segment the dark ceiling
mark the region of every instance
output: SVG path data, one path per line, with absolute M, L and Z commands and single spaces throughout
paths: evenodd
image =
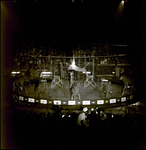
M 115 43 L 124 43 L 128 44 L 133 34 L 140 27 L 136 28 L 139 17 L 138 14 L 136 16 L 135 13 L 140 13 L 133 8 L 134 4 L 129 2 L 125 3 L 122 14 L 118 8 L 120 1 L 110 1 L 86 2 L 80 3 L 82 2 L 75 2 L 73 3 L 69 1 L 67 2 L 49 2 L 43 1 L 45 2 L 28 2 L 15 2 L 15 13 L 18 18 L 18 24 L 19 28 L 18 35 L 18 39 L 26 39 L 32 41 L 42 42 L 46 42 L 50 41 L 63 43 L 84 42 L 97 42 L 98 40 L 110 42 Z
M 142 21 L 142 8 L 141 10 L 142 3 L 140 3 L 129 1 L 125 3 L 123 8 L 119 8 L 121 1 L 117 0 L 113 1 L 87 1 L 82 2 L 77 0 L 74 3 L 69 0 L 64 2 L 60 1 L 49 2 L 45 1 L 39 1 L 37 2 L 33 1 L 29 2 L 28 1 L 20 2 L 12 2 L 10 1 L 6 4 L 11 15 L 10 19 L 7 19 L 6 25 L 8 29 L 12 28 L 13 32 L 12 36 L 14 43 L 19 41 L 21 43 L 22 41 L 26 42 L 35 43 L 50 43 L 52 42 L 72 45 L 75 43 L 86 42 L 90 43 L 99 41 L 105 41 L 110 43 L 125 44 L 130 44 L 134 42 L 134 43 L 140 38 L 138 38 L 142 31 L 141 27 Z

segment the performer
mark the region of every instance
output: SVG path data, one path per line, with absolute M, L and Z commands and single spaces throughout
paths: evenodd
M 121 76 L 124 75 L 125 71 L 124 67 L 122 67 L 121 70 Z
M 76 85 L 72 86 L 71 91 L 72 89 L 71 93 L 72 92 L 71 100 L 78 100 L 76 99 L 81 100 L 79 92 L 80 84 L 81 83 L 79 83 L 75 86 Z
M 115 68 L 116 74 L 116 78 L 119 78 L 120 77 L 120 73 L 121 69 L 117 64 Z
M 64 80 L 66 73 L 67 63 L 63 62 L 64 63 L 60 62 L 61 70 L 60 68 L 61 72 L 61 78 L 63 78 Z
M 61 61 L 60 63 L 60 67 L 61 73 L 61 78 L 65 79 L 64 78 L 63 65 Z
M 79 126 L 88 126 L 88 119 L 87 121 L 88 117 L 87 119 L 88 112 L 88 108 L 86 106 L 78 116 L 77 122 L 75 123 Z
M 71 88 L 73 86 L 74 82 L 74 78 L 73 71 L 70 72 L 69 81 L 69 87 Z
M 134 86 L 134 77 L 126 75 L 123 76 L 122 77 L 121 75 L 120 80 L 123 81 L 124 85 L 122 93 L 122 97 L 125 93 L 125 90 L 129 89 L 130 91 L 129 95 L 130 94 L 133 92 Z
M 73 59 L 71 66 L 70 64 L 68 70 L 74 70 L 80 72 L 87 72 L 85 68 L 88 64 L 89 66 L 89 63 L 88 63 L 82 68 L 79 67 L 75 65 L 75 59 Z
M 111 82 L 108 82 L 106 86 L 106 98 L 111 98 L 112 97 L 112 93 Z

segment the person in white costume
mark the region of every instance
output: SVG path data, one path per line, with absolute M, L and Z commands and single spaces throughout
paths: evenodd
M 86 106 L 83 110 L 83 112 L 79 114 L 77 121 L 77 125 L 82 126 L 84 125 L 85 126 L 89 125 L 87 124 L 87 120 L 88 108 Z
M 88 65 L 90 64 L 88 63 L 82 68 L 79 67 L 75 65 L 75 59 L 73 59 L 71 66 L 70 64 L 68 70 L 74 70 L 80 72 L 84 72 L 84 73 L 88 71 L 84 68 Z

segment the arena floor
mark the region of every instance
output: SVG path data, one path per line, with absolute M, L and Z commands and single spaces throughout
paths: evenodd
M 59 87 L 57 84 L 55 87 L 51 88 L 51 82 L 47 82 L 47 84 L 42 83 L 40 82 L 36 90 L 35 89 L 35 84 L 28 85 L 26 86 L 27 94 L 24 92 L 19 92 L 20 95 L 31 97 L 37 97 L 45 99 L 56 99 L 69 100 L 70 98 L 69 86 L 69 82 L 64 80 L 63 81 L 63 87 Z M 96 88 L 95 88 L 91 85 L 87 86 L 89 87 L 84 87 L 84 82 L 80 82 L 80 85 L 79 92 L 81 100 L 90 100 L 106 98 L 103 89 L 101 87 L 101 83 L 97 81 L 96 84 Z M 122 96 L 122 92 L 123 86 L 118 84 L 111 84 L 112 94 L 111 98 L 112 97 L 118 97 Z

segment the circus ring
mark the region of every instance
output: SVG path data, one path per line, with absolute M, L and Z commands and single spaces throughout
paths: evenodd
M 106 98 L 105 94 L 102 88 L 101 87 L 101 77 L 95 81 L 97 87 L 93 87 L 91 84 L 86 87 L 84 87 L 85 80 L 80 82 L 80 86 L 79 90 L 80 96 L 80 101 L 79 99 L 71 100 L 70 96 L 69 87 L 69 82 L 66 80 L 62 80 L 62 82 L 61 86 L 60 86 L 56 84 L 52 89 L 51 84 L 53 80 L 50 81 L 46 80 L 39 80 L 39 83 L 37 88 L 35 90 L 35 83 L 34 83 L 30 80 L 31 85 L 29 84 L 26 85 L 24 90 L 22 90 L 22 92 L 20 86 L 18 92 L 13 92 L 12 97 L 14 103 L 19 105 L 22 106 L 31 107 L 42 108 L 51 109 L 53 105 L 54 106 L 58 106 L 63 108 L 64 109 L 76 110 L 84 107 L 93 108 L 97 107 L 102 108 L 122 107 L 128 105 L 132 104 L 138 101 L 136 89 L 131 93 L 126 93 L 122 97 L 122 92 L 123 86 L 119 83 L 121 82 L 116 83 L 113 78 L 107 78 L 111 81 L 112 95 L 110 98 Z
M 63 108 L 74 109 L 78 109 L 81 107 L 97 107 L 95 106 L 102 107 L 118 107 L 135 103 L 136 97 L 136 88 L 130 93 L 128 90 L 122 93 L 123 89 L 123 83 L 120 79 L 115 77 L 112 73 L 115 67 L 115 64 L 100 64 L 95 61 L 101 56 L 83 57 L 55 57 L 53 56 L 49 58 L 50 62 L 50 68 L 44 70 L 42 69 L 34 70 L 34 73 L 30 71 L 30 74 L 33 74 L 33 77 L 28 77 L 22 76 L 21 75 L 16 87 L 15 82 L 17 82 L 17 76 L 15 79 L 16 81 L 13 82 L 13 92 L 12 97 L 14 102 L 23 106 L 33 106 L 50 108 L 54 105 L 60 106 Z M 79 99 L 73 99 L 70 90 L 70 81 L 71 75 L 69 70 L 65 68 L 65 73 L 61 63 L 62 61 L 66 64 L 70 64 L 72 58 L 74 58 L 72 62 L 71 66 L 77 62 L 75 66 L 77 70 L 81 68 L 82 72 L 76 71 L 73 72 L 74 76 L 74 84 L 80 84 L 79 89 L 78 96 L 79 94 Z M 110 89 L 111 87 L 111 93 L 107 97 L 106 92 L 106 87 L 108 82 L 111 82 Z M 90 73 L 84 73 L 84 66 L 86 66 L 86 70 Z M 85 58 L 90 60 L 81 62 L 82 59 L 85 60 Z M 127 64 L 117 64 L 122 67 Z M 22 81 L 24 85 L 18 85 Z M 100 72 L 100 70 L 102 74 L 96 74 Z M 111 56 L 116 58 L 118 56 Z M 124 57 L 123 55 L 118 57 Z M 106 69 L 102 69 L 103 66 Z M 64 62 L 64 58 L 66 61 Z

